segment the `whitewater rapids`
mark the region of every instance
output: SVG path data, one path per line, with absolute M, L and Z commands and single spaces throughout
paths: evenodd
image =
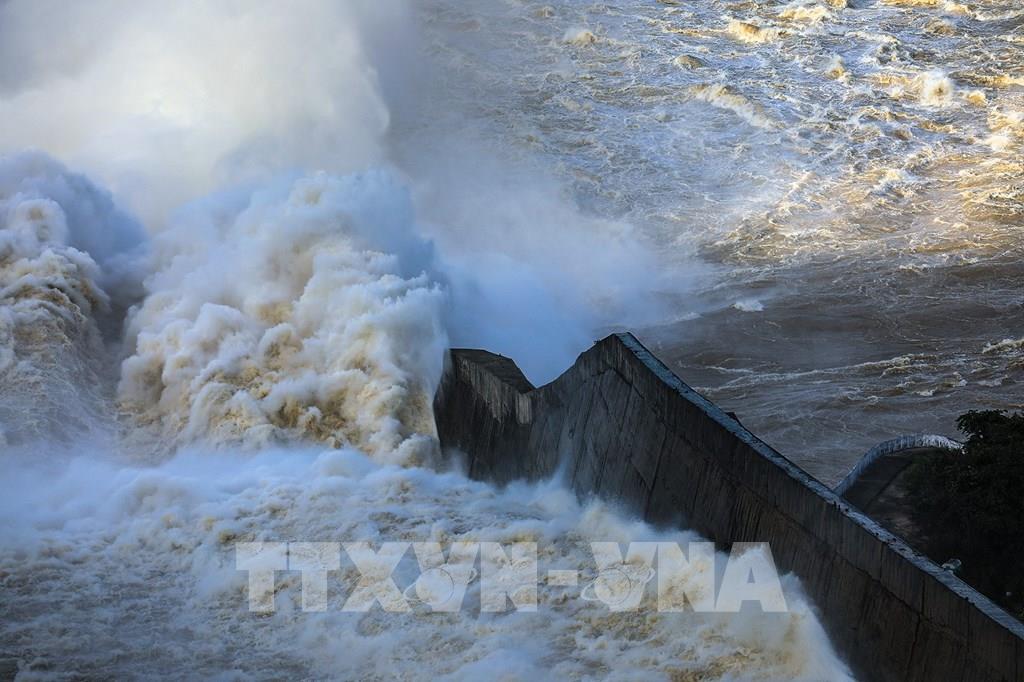
M 867 448 L 905 432 L 956 434 L 955 418 L 966 409 L 1024 409 L 1024 353 L 1012 343 L 1024 337 L 1024 241 L 1020 237 L 1024 214 L 1024 10 L 1018 0 L 819 0 L 581 3 L 568 1 L 471 3 L 429 0 L 424 11 L 433 50 L 456 74 L 441 106 L 475 110 L 492 139 L 554 159 L 580 205 L 630 223 L 653 240 L 672 270 L 692 270 L 695 253 L 704 269 L 685 288 L 656 288 L 671 300 L 662 318 L 632 329 L 681 377 L 740 418 L 753 432 L 827 484 L 837 483 Z
M 0 498 L 0 670 L 29 680 L 117 677 L 308 678 L 843 679 L 847 674 L 795 580 L 784 578 L 787 614 L 614 613 L 570 589 L 541 583 L 539 613 L 479 613 L 479 583 L 471 583 L 467 607 L 454 614 L 341 611 L 350 568 L 334 576 L 325 613 L 302 612 L 299 576 L 280 574 L 274 614 L 249 613 L 245 573 L 233 564 L 238 542 L 536 541 L 544 566 L 595 575 L 589 541 L 690 540 L 692 535 L 633 523 L 601 503 L 579 503 L 555 482 L 498 489 L 464 478 L 438 449 L 430 407 L 448 344 L 483 347 L 515 357 L 537 382 L 552 377 L 607 328 L 639 327 L 677 371 L 826 481 L 840 478 L 849 458 L 894 432 L 951 430 L 952 416 L 968 402 L 1021 405 L 1021 163 L 1021 12 L 1010 2 L 573 3 L 327 0 L 205 2 L 9 0 L 0 4 L 0 464 L 6 491 Z
M 788 613 L 704 614 L 612 611 L 564 588 L 541 584 L 538 612 L 480 613 L 479 581 L 469 584 L 469 603 L 458 613 L 343 612 L 342 604 L 357 575 L 349 566 L 338 573 L 323 614 L 303 611 L 300 579 L 281 576 L 272 615 L 249 612 L 246 573 L 235 568 L 235 545 L 254 541 L 346 542 L 437 541 L 536 542 L 544 563 L 594 576 L 589 541 L 694 540 L 685 532 L 659 533 L 596 502 L 582 507 L 559 483 L 512 486 L 504 490 L 416 465 L 441 464 L 429 408 L 446 345 L 441 312 L 445 289 L 420 268 L 430 246 L 417 240 L 406 195 L 386 175 L 309 176 L 257 191 L 244 201 L 206 202 L 182 214 L 152 245 L 142 299 L 127 311 L 120 380 L 103 395 L 104 361 L 111 357 L 95 314 L 110 309 L 101 267 L 72 236 L 111 228 L 117 212 L 82 218 L 79 201 L 109 206 L 92 184 L 37 154 L 3 161 L 0 170 L 35 173 L 4 195 L 5 295 L 0 313 L 18 325 L 4 339 L 4 386 L 25 386 L 5 399 L 5 433 L 12 433 L 0 463 L 8 490 L 2 505 L 0 653 L 19 679 L 175 676 L 233 679 L 283 676 L 375 679 L 435 677 L 473 679 L 688 677 L 838 679 L 846 673 L 795 580 L 785 579 Z M 108 427 L 75 430 L 61 412 Z M 53 198 L 40 178 L 79 190 Z M 41 411 L 36 432 L 12 429 Z M 49 384 L 59 384 L 72 401 L 53 402 Z M 375 250 L 388 241 L 405 245 L 398 254 Z M 58 425 L 75 444 L 57 442 Z

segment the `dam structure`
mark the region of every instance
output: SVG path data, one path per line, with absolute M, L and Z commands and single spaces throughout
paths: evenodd
M 500 484 L 521 479 L 541 479 L 561 473 L 578 496 L 606 498 L 654 525 L 690 528 L 725 548 L 735 542 L 768 542 L 780 571 L 795 573 L 819 609 L 829 635 L 858 678 L 870 680 L 1024 680 L 1024 626 L 978 592 L 926 558 L 812 476 L 754 436 L 736 420 L 681 381 L 631 334 L 614 334 L 594 344 L 556 381 L 534 388 L 511 359 L 480 350 L 452 349 L 435 401 L 436 422 L 442 447 L 464 453 L 470 477 Z

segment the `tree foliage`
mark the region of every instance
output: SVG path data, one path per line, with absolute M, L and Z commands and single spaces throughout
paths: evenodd
M 967 437 L 964 450 L 922 458 L 914 464 L 908 475 L 908 486 L 915 499 L 915 515 L 918 526 L 925 535 L 923 550 L 939 563 L 952 558 L 961 559 L 960 577 L 1021 618 L 1024 614 L 1024 414 L 1007 414 L 1001 411 L 972 411 L 958 417 L 958 427 Z

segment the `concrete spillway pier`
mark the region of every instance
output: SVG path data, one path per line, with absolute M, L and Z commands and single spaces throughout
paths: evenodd
M 797 574 L 820 610 L 832 640 L 860 678 L 875 680 L 1024 680 L 1024 627 L 982 595 L 924 557 L 756 437 L 726 413 L 686 385 L 629 334 L 609 336 L 584 353 L 559 379 L 534 389 L 512 360 L 479 350 L 453 350 L 434 404 L 441 446 L 460 449 L 467 456 L 470 476 L 498 483 L 547 477 L 562 470 L 575 492 L 613 500 L 653 524 L 686 526 L 725 546 L 734 542 L 769 542 L 780 569 Z
M 844 479 L 834 488 L 835 492 L 867 514 L 875 521 L 896 534 L 914 547 L 921 549 L 926 546 L 926 533 L 919 525 L 913 512 L 915 504 L 907 483 L 907 478 L 914 462 L 923 457 L 932 457 L 943 452 L 961 452 L 963 444 L 942 436 L 932 435 L 910 435 L 886 441 L 868 451 Z

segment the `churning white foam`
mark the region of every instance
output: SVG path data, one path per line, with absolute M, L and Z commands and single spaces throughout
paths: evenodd
M 63 439 L 105 421 L 104 385 L 109 389 L 111 380 L 99 322 L 112 312 L 112 298 L 106 291 L 133 292 L 135 250 L 143 238 L 137 225 L 115 207 L 110 197 L 83 177 L 71 173 L 42 154 L 28 153 L 0 159 L 0 387 L 0 445 L 15 445 L 41 438 Z
M 703 101 L 715 107 L 731 111 L 748 123 L 753 126 L 766 129 L 771 129 L 775 127 L 775 123 L 769 118 L 759 106 L 728 85 L 715 83 L 717 84 L 703 84 L 690 87 L 690 95 L 698 100 Z
M 752 298 L 740 300 L 734 303 L 732 307 L 737 310 L 744 312 L 762 312 L 764 309 L 764 305 L 760 300 Z
M 501 491 L 457 474 L 383 465 L 349 449 L 324 451 L 268 449 L 248 457 L 226 452 L 184 451 L 156 468 L 115 467 L 94 456 L 72 459 L 54 472 L 10 468 L 10 461 L 0 464 L 13 491 L 0 502 L 0 570 L 17 581 L 0 607 L 4 619 L 3 650 L 21 655 L 25 671 L 59 671 L 79 676 L 143 677 L 155 671 L 191 677 L 241 679 L 253 676 L 348 679 L 749 679 L 840 680 L 849 678 L 793 580 L 782 581 L 789 613 L 698 614 L 690 610 L 658 613 L 649 592 L 641 609 L 621 612 L 579 597 L 578 589 L 550 585 L 542 578 L 550 568 L 580 572 L 581 585 L 598 574 L 589 542 L 675 541 L 685 549 L 694 534 L 658 532 L 641 523 L 625 520 L 601 502 L 581 507 L 570 492 L 556 484 L 514 485 Z M 249 613 L 246 573 L 235 569 L 235 542 L 285 539 L 314 542 L 383 541 L 439 542 L 446 552 L 456 542 L 538 543 L 540 573 L 536 611 L 480 611 L 481 580 L 470 579 L 462 610 L 440 613 L 410 601 L 401 612 L 343 610 L 360 573 L 347 559 L 329 578 L 325 611 L 303 612 L 300 574 L 277 573 L 274 614 Z M 420 573 L 410 551 L 393 575 L 401 591 Z M 711 566 L 697 562 L 677 578 L 685 585 Z
M 956 89 L 952 79 L 940 72 L 930 72 L 917 77 L 915 81 L 921 101 L 926 104 L 937 106 L 945 104 L 951 99 Z
M 567 30 L 563 37 L 563 42 L 578 46 L 583 46 L 592 44 L 597 42 L 597 38 L 593 32 L 585 28 L 575 27 Z
M 747 21 L 743 21 L 736 19 L 731 19 L 726 28 L 726 33 L 738 40 L 747 43 L 757 44 L 774 42 L 780 38 L 784 33 L 781 29 L 771 26 L 761 26 Z
M 146 301 L 128 317 L 129 357 L 125 360 L 118 395 L 121 404 L 145 425 L 154 425 L 161 442 L 177 445 L 196 440 L 263 446 L 274 442 L 314 439 L 336 446 L 351 445 L 382 457 L 422 462 L 432 442 L 432 397 L 438 381 L 446 338 L 441 325 L 442 291 L 424 271 L 430 264 L 431 248 L 413 232 L 412 209 L 406 193 L 383 173 L 338 178 L 321 174 L 261 189 L 250 196 L 213 197 L 188 208 L 155 242 L 156 271 L 146 281 Z
M 442 254 L 417 226 L 405 182 L 421 188 L 428 180 L 365 168 L 390 165 L 392 105 L 388 90 L 409 21 L 405 3 L 295 1 L 71 4 L 48 0 L 12 0 L 0 5 L 0 147 L 40 146 L 99 177 L 151 227 L 151 238 L 102 190 L 40 153 L 0 160 L 0 466 L 10 494 L 0 497 L 0 571 L 4 576 L 0 659 L 15 660 L 24 677 L 172 676 L 431 677 L 694 676 L 836 679 L 846 675 L 794 582 L 786 581 L 791 614 L 720 617 L 642 612 L 623 615 L 544 586 L 544 614 L 300 613 L 299 582 L 283 576 L 274 617 L 248 613 L 244 573 L 234 570 L 234 544 L 240 540 L 537 540 L 559 568 L 589 569 L 585 540 L 690 539 L 685 533 L 663 535 L 597 504 L 582 508 L 558 484 L 516 485 L 504 490 L 423 468 L 437 451 L 431 406 L 450 329 L 468 343 L 486 338 L 495 318 L 508 315 L 531 351 L 586 339 L 600 317 L 591 310 L 638 297 L 630 276 L 654 269 L 644 249 L 586 232 L 595 225 L 629 236 L 560 203 L 557 189 L 497 200 L 515 187 L 495 176 L 460 174 L 442 190 L 474 195 L 455 204 L 467 225 L 484 224 L 470 238 L 438 232 L 437 243 L 470 242 Z M 696 95 L 763 125 L 755 106 L 737 93 L 714 89 Z M 88 441 L 72 454 L 56 440 Z M 580 255 L 553 276 L 551 264 Z

